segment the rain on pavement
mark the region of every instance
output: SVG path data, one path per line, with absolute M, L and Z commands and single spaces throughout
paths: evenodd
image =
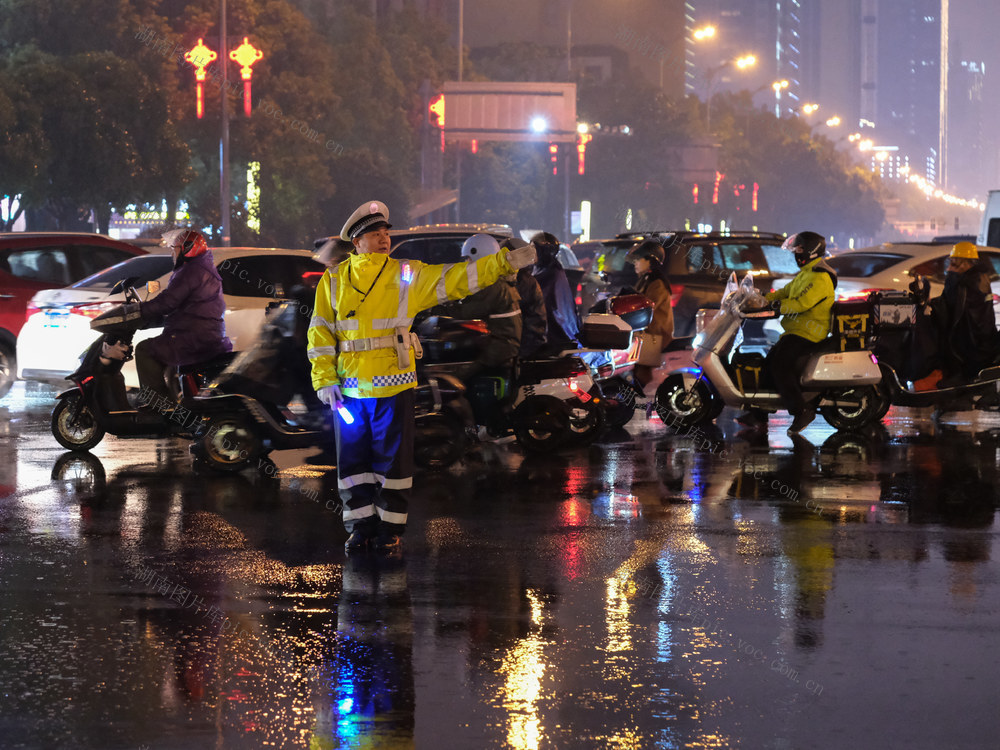
M 927 410 L 892 410 L 883 430 L 860 436 L 834 433 L 819 419 L 794 443 L 786 437 L 787 415 L 772 416 L 769 434 L 739 432 L 728 410 L 717 427 L 676 435 L 643 415 L 591 446 L 548 457 L 525 456 L 514 446 L 488 446 L 448 472 L 418 475 L 404 551 L 400 558 L 344 557 L 344 533 L 324 470 L 302 462 L 309 450 L 273 454 L 275 465 L 233 476 L 194 471 L 184 440 L 105 440 L 90 454 L 64 453 L 48 432 L 51 388 L 21 383 L 0 404 L 0 694 L 0 747 L 7 748 L 648 748 L 976 748 L 996 745 L 1000 724 L 997 683 L 1000 600 L 995 528 L 1000 417 L 966 412 L 936 421 Z

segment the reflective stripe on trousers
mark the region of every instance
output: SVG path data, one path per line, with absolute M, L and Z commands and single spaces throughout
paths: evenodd
M 412 487 L 415 389 L 409 389 L 393 396 L 377 398 L 345 397 L 344 405 L 354 418 L 354 422 L 347 426 L 340 417 L 336 419 L 338 489 L 344 505 L 343 520 L 349 533 L 358 522 L 370 523 L 375 516 L 393 533 L 401 533 L 406 524 L 408 504 Z

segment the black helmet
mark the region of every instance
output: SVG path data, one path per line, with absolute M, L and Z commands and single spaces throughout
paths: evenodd
M 793 252 L 797 265 L 801 267 L 818 258 L 823 257 L 826 253 L 826 244 L 823 236 L 811 231 L 804 231 L 789 236 L 783 244 L 782 248 Z
M 544 266 L 557 262 L 557 258 L 560 247 L 559 238 L 548 232 L 539 232 L 532 236 L 530 241 L 535 247 L 537 252 L 539 265 Z
M 646 239 L 638 244 L 629 251 L 624 260 L 630 263 L 643 258 L 662 265 L 665 258 L 665 253 L 661 244 L 656 239 Z

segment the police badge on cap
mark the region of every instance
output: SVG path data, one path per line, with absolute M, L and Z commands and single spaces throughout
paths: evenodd
M 370 201 L 361 205 L 351 216 L 344 225 L 340 235 L 341 239 L 348 241 L 352 240 L 368 231 L 383 227 L 391 228 L 388 219 L 389 213 L 386 205 L 379 201 Z

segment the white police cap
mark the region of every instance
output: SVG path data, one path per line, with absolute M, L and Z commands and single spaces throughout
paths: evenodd
M 350 241 L 366 232 L 384 226 L 389 229 L 392 225 L 388 223 L 389 214 L 387 206 L 379 201 L 370 201 L 361 205 L 351 216 L 344 225 L 340 234 L 341 239 Z

